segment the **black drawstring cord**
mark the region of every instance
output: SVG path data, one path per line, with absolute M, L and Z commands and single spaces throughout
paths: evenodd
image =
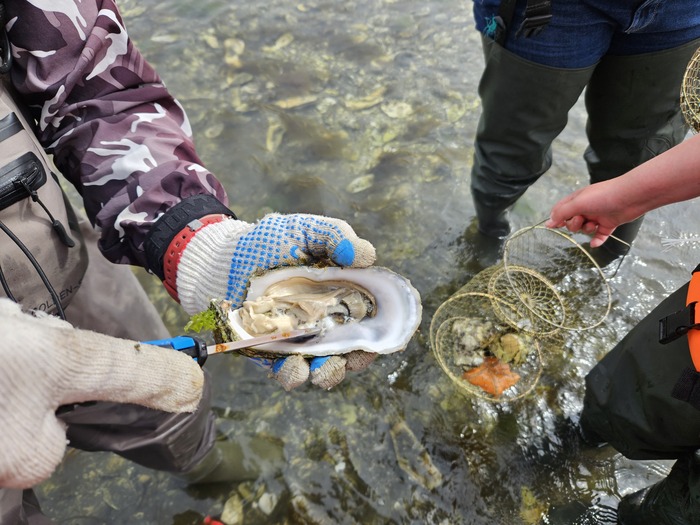
M 38 262 L 21 240 L 0 220 L 0 228 L 19 248 L 32 264 L 49 292 L 56 307 L 57 312 L 61 319 L 66 320 L 65 313 L 60 302 L 58 295 L 48 279 L 48 278 Z M 11 297 L 9 293 L 7 297 Z
M 52 227 L 59 237 L 62 243 L 68 247 L 75 247 L 75 242 L 68 234 L 62 223 L 56 219 L 54 217 L 44 203 L 40 199 L 36 190 L 31 188 L 24 179 L 17 179 L 14 184 L 20 184 L 30 196 L 32 200 L 40 205 L 47 214 L 51 222 Z

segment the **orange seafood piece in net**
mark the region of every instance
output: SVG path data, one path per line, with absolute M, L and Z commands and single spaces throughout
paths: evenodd
M 479 387 L 486 392 L 498 398 L 507 389 L 515 385 L 520 380 L 520 375 L 512 371 L 509 364 L 502 362 L 495 357 L 487 356 L 481 365 L 464 372 L 462 377 L 472 384 Z

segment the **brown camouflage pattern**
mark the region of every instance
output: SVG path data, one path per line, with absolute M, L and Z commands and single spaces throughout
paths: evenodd
M 100 248 L 112 262 L 146 265 L 143 244 L 149 228 L 165 211 L 185 198 L 197 194 L 212 194 L 227 205 L 225 191 L 219 181 L 203 167 L 193 144 L 191 129 L 184 110 L 168 91 L 157 74 L 129 39 L 116 5 L 112 0 L 14 0 L 6 2 L 8 34 L 13 58 L 11 81 L 37 123 L 39 139 L 63 174 L 82 194 L 88 218 L 101 233 Z

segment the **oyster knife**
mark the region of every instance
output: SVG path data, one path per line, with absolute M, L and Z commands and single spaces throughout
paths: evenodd
M 235 341 L 207 346 L 205 342 L 200 338 L 192 336 L 178 336 L 165 339 L 146 341 L 141 343 L 169 348 L 184 353 L 195 359 L 201 367 L 209 355 L 228 353 L 250 348 L 265 344 L 282 341 L 291 341 L 297 339 L 308 339 L 322 332 L 322 328 L 305 328 L 291 330 Z

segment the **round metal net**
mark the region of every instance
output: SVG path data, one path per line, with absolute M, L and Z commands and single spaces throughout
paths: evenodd
M 588 252 L 569 234 L 537 225 L 514 232 L 505 242 L 502 261 L 481 271 L 442 304 L 433 317 L 430 329 L 431 346 L 441 367 L 460 389 L 473 396 L 492 401 L 503 402 L 514 401 L 532 392 L 540 378 L 549 353 L 562 349 L 563 333 L 590 329 L 602 323 L 608 315 L 611 305 L 611 291 L 605 274 Z
M 687 67 L 684 76 L 681 89 L 681 100 L 680 100 L 682 112 L 687 123 L 694 132 L 700 132 L 700 48 L 694 54 Z

